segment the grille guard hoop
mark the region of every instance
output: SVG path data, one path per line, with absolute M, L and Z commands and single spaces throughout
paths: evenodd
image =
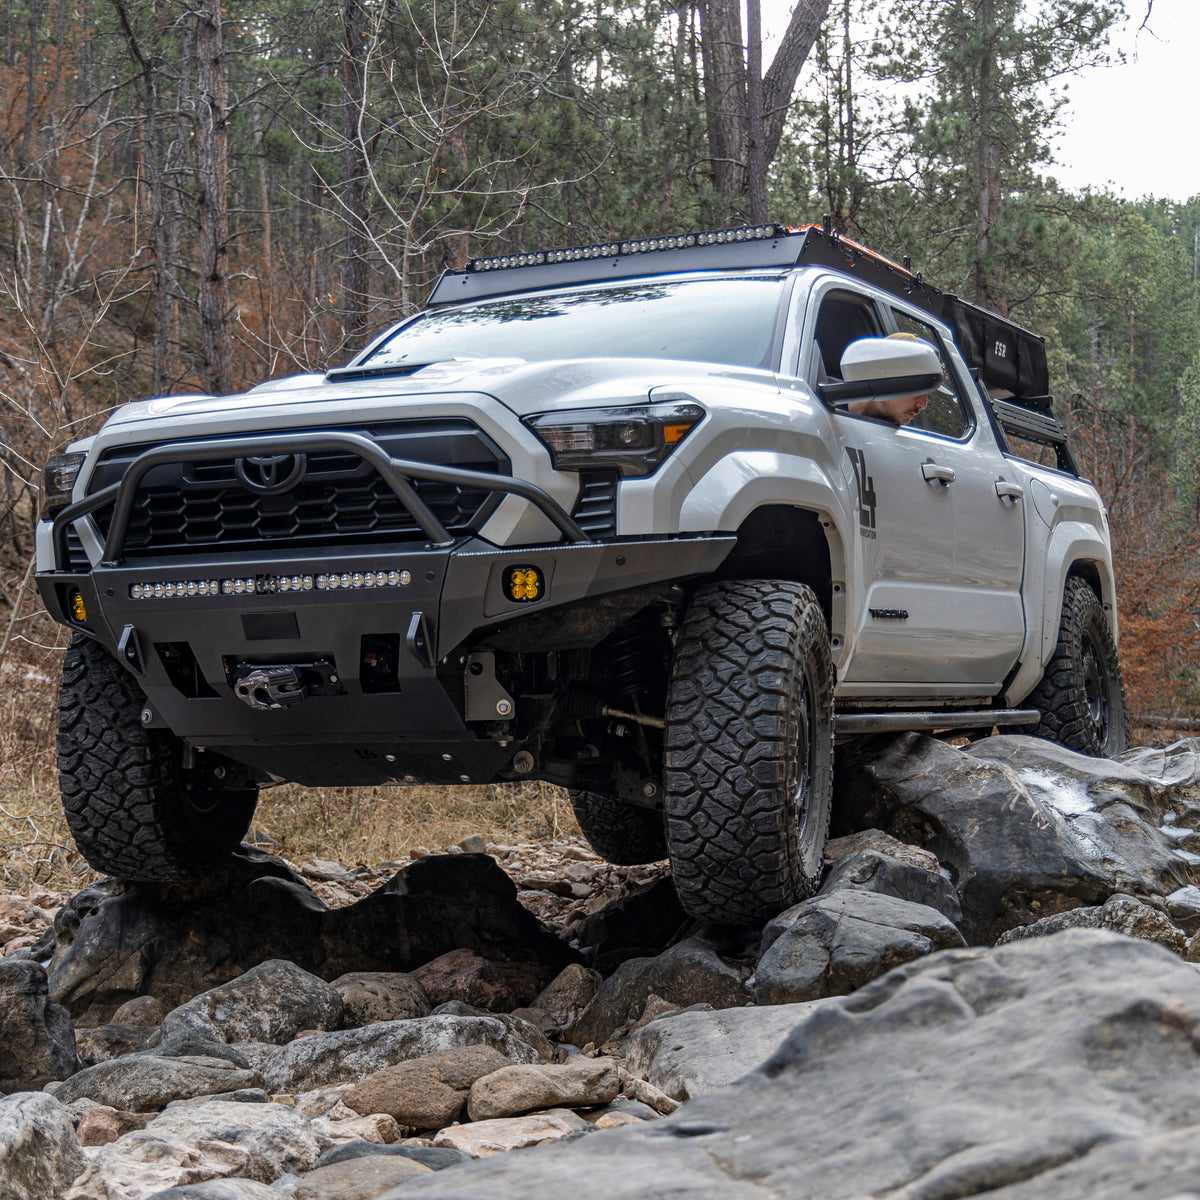
M 61 509 L 52 521 L 55 572 L 68 570 L 67 530 L 75 521 L 111 503 L 115 508 L 103 550 L 101 566 L 114 567 L 124 561 L 124 544 L 138 488 L 146 473 L 163 463 L 216 460 L 265 453 L 318 453 L 328 451 L 351 451 L 372 465 L 406 508 L 433 546 L 449 546 L 455 540 L 416 492 L 409 480 L 419 479 L 515 495 L 531 503 L 558 528 L 568 542 L 581 543 L 592 540 L 548 494 L 535 485 L 503 475 L 392 457 L 370 438 L 347 430 L 215 439 L 205 441 L 165 444 L 144 452 L 131 462 L 120 481 Z

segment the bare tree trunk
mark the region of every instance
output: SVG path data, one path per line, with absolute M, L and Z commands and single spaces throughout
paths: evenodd
M 272 325 L 273 277 L 273 258 L 272 217 L 270 208 L 267 169 L 264 153 L 258 101 L 250 103 L 251 130 L 255 146 L 258 192 L 261 228 L 261 262 L 259 271 L 260 285 L 260 302 L 263 306 L 264 329 L 269 331 Z
M 747 150 L 746 154 L 750 211 L 750 220 L 755 223 L 765 223 L 769 217 L 766 187 L 767 162 L 765 155 L 765 132 L 763 106 L 761 23 L 761 0 L 746 0 L 747 12 Z
M 995 36 L 993 0 L 981 0 L 976 17 L 983 47 L 980 57 L 976 145 L 977 197 L 977 234 L 975 258 L 975 300 L 981 305 L 1006 315 L 1008 310 L 1003 279 L 991 256 L 991 231 L 1000 214 L 1001 200 L 999 181 L 998 147 L 994 125 L 995 89 L 999 82 L 995 78 Z
M 204 386 L 217 394 L 232 391 L 232 345 L 227 322 L 229 305 L 226 272 L 228 245 L 227 180 L 228 160 L 227 133 L 227 99 L 220 0 L 201 0 L 195 12 L 196 28 L 197 95 L 196 100 L 197 207 L 200 233 L 200 271 L 199 304 L 201 318 Z
M 152 57 L 148 57 L 135 31 L 126 0 L 111 0 L 122 29 L 130 55 L 138 69 L 138 87 L 143 113 L 143 146 L 141 172 L 155 268 L 152 389 L 159 394 L 174 390 L 180 376 L 178 357 L 178 289 L 177 270 L 180 216 L 173 188 L 169 186 L 167 141 L 160 112 L 159 79 Z
M 342 162 L 346 227 L 343 312 L 343 349 L 360 349 L 366 339 L 370 265 L 368 255 L 367 169 L 360 128 L 360 117 L 364 101 L 365 74 L 363 56 L 367 25 L 362 0 L 342 0 Z
M 705 100 L 713 178 L 722 208 L 717 220 L 766 219 L 766 175 L 777 149 L 799 73 L 810 52 L 828 10 L 830 0 L 799 0 L 772 63 L 764 76 L 761 69 L 760 0 L 748 0 L 748 45 L 743 45 L 740 0 L 699 0 L 701 15 L 701 41 L 705 82 Z
M 701 34 L 709 144 L 713 178 L 721 209 L 716 218 L 718 222 L 732 221 L 739 215 L 746 192 L 746 73 L 739 0 L 701 0 L 702 27 Z

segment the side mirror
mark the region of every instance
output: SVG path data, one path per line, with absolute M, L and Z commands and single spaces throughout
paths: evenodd
M 849 344 L 842 356 L 840 366 L 843 382 L 818 383 L 817 390 L 826 402 L 834 404 L 870 397 L 882 399 L 923 394 L 935 389 L 943 380 L 942 364 L 937 351 L 926 342 L 898 338 L 864 337 Z

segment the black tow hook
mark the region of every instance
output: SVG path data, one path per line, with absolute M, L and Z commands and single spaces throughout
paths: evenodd
M 343 692 L 333 662 L 320 661 L 315 663 L 296 664 L 260 665 L 243 664 L 234 673 L 232 683 L 236 697 L 251 708 L 260 711 L 275 711 L 291 707 L 312 695 L 333 695 Z

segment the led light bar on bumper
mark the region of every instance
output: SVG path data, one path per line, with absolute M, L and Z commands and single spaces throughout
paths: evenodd
M 590 409 L 545 413 L 526 418 L 526 423 L 550 449 L 555 468 L 561 470 L 578 470 L 616 467 L 624 477 L 651 475 L 705 416 L 705 409 L 694 403 L 629 406 L 609 409 Z
M 219 579 L 148 581 L 134 583 L 129 586 L 129 597 L 134 600 L 242 595 L 267 595 L 325 590 L 359 590 L 408 586 L 412 581 L 412 574 L 408 569 L 293 575 L 261 575 Z

